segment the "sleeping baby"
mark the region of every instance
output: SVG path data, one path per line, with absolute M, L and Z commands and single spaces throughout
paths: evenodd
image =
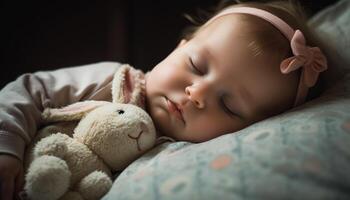
M 296 6 L 286 2 L 275 2 L 271 3 L 244 3 L 232 5 L 226 5 L 200 26 L 192 29 L 169 55 L 145 75 L 145 109 L 153 119 L 159 137 L 164 136 L 178 141 L 203 142 L 222 135 L 240 130 L 256 122 L 286 111 L 305 102 L 315 96 L 314 89 L 320 84 L 319 73 L 327 69 L 327 60 L 307 28 Z M 22 189 L 23 179 L 23 166 L 22 162 L 24 150 L 34 136 L 41 122 L 40 114 L 47 107 L 58 107 L 84 100 L 111 100 L 110 90 L 112 78 L 119 65 L 111 63 L 97 64 L 23 75 L 3 88 L 0 94 L 0 170 L 1 199 L 12 199 Z

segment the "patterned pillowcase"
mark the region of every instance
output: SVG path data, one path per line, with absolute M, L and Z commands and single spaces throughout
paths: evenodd
M 281 115 L 259 122 L 240 131 L 222 136 L 204 143 L 194 144 L 186 142 L 166 143 L 158 146 L 134 162 L 118 176 L 110 191 L 103 199 L 131 200 L 136 199 L 245 199 L 350 199 L 350 73 L 345 78 L 332 88 L 327 91 L 323 96 Z M 346 0 L 340 2 L 335 9 L 344 9 L 344 4 L 350 7 Z M 326 19 L 331 10 L 327 9 L 319 19 Z M 318 31 L 322 31 L 322 24 L 319 20 Z M 344 23 L 343 19 L 338 23 Z M 328 32 L 334 34 L 338 32 Z

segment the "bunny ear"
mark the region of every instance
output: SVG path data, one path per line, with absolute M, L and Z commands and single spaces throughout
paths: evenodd
M 132 104 L 136 105 L 144 109 L 145 85 L 145 78 L 143 72 L 135 69 L 129 65 L 126 64 L 121 66 L 115 74 L 113 80 L 112 91 L 113 103 L 117 103 Z
M 84 101 L 82 102 L 78 102 L 67 106 L 62 108 L 46 108 L 42 114 L 42 117 L 45 122 L 56 122 L 69 121 L 73 121 L 82 119 L 85 115 L 96 108 L 107 104 L 111 102 L 103 101 Z

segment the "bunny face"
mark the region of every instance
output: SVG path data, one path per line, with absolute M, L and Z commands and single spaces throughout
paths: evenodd
M 138 157 L 153 146 L 155 144 L 156 132 L 152 121 L 149 115 L 142 109 L 136 106 L 129 104 L 123 104 L 113 103 L 99 107 L 92 111 L 81 120 L 75 130 L 73 137 L 86 145 L 95 153 L 106 162 L 105 163 L 115 170 L 121 169 L 127 166 L 130 162 Z
M 120 170 L 126 167 L 129 163 L 137 158 L 155 144 L 156 138 L 156 133 L 154 125 L 150 116 L 142 108 L 144 105 L 145 85 L 144 74 L 128 65 L 122 65 L 114 74 L 112 86 L 112 102 L 88 100 L 72 104 L 62 108 L 46 108 L 41 117 L 47 122 L 80 121 L 74 131 L 73 137 L 78 141 L 84 144 L 104 161 L 108 165 L 115 170 Z

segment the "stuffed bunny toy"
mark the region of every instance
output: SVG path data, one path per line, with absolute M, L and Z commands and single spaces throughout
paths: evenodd
M 111 188 L 112 182 L 111 177 L 113 172 L 122 170 L 135 159 L 154 146 L 156 138 L 156 133 L 154 125 L 149 115 L 141 108 L 143 100 L 144 84 L 143 73 L 124 64 L 114 75 L 112 87 L 113 102 L 101 101 L 88 101 L 80 102 L 58 109 L 46 109 L 43 113 L 43 119 L 48 122 L 60 122 L 79 121 L 72 136 L 64 133 L 55 133 L 43 138 L 35 144 L 32 154 L 32 159 L 25 177 L 25 192 L 29 199 L 100 199 Z

